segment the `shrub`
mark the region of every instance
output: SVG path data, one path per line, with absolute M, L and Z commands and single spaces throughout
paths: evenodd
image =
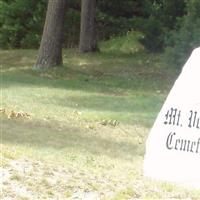
M 143 20 L 143 23 L 141 29 L 144 34 L 144 38 L 141 41 L 142 44 L 149 50 L 153 52 L 158 52 L 163 50 L 164 40 L 165 31 L 164 26 L 160 20 L 155 18 L 156 17 L 150 17 L 149 19 Z
M 0 3 L 0 27 L 1 25 L 0 34 L 0 42 L 1 48 L 8 48 L 12 47 L 16 48 L 23 47 L 29 47 L 33 44 L 35 45 L 39 43 L 45 14 L 44 9 L 46 5 L 46 1 L 44 0 L 34 0 L 36 1 L 28 0 L 21 0 L 13 1 L 5 0 L 1 0 Z
M 198 0 L 188 0 L 187 5 L 187 14 L 179 21 L 179 25 L 176 30 L 171 32 L 168 37 L 165 43 L 169 46 L 166 49 L 166 58 L 168 63 L 174 66 L 178 66 L 181 67 L 189 56 L 194 48 L 200 46 L 200 11 L 199 13 L 200 7 L 200 1 Z
M 144 0 L 143 3 L 144 16 L 142 22 L 141 20 L 141 25 L 139 25 L 139 29 L 143 32 L 145 36 L 143 40 L 141 41 L 146 48 L 153 52 L 159 52 L 164 50 L 165 46 L 165 41 L 166 33 L 167 33 L 174 28 L 177 22 L 177 18 L 183 16 L 185 11 L 185 1 L 181 0 L 175 0 L 177 1 L 171 0 Z

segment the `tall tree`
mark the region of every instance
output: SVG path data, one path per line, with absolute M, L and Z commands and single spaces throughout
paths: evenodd
M 38 57 L 35 66 L 38 68 L 48 68 L 61 65 L 63 64 L 62 57 L 62 48 L 63 38 L 64 26 L 64 22 L 66 7 L 66 0 L 49 0 L 47 10 L 45 23 L 41 42 Z
M 80 38 L 79 51 L 82 53 L 89 52 L 93 52 L 98 50 L 97 46 L 96 33 L 95 23 L 96 7 L 96 0 L 82 0 L 81 7 L 81 23 Z

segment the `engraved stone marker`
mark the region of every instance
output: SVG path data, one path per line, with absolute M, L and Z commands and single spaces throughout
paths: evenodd
M 193 187 L 200 188 L 200 48 L 195 49 L 185 65 L 180 75 L 176 81 L 165 102 L 151 130 L 146 143 L 146 153 L 144 161 L 144 175 L 155 179 L 173 182 L 182 184 Z

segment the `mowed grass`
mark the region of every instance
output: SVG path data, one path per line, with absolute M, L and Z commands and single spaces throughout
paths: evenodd
M 101 45 L 102 53 L 81 55 L 74 50 L 64 50 L 64 66 L 59 68 L 45 71 L 38 71 L 33 68 L 37 52 L 36 50 L 18 50 L 0 51 L 1 69 L 1 108 L 6 110 L 1 112 L 1 141 L 2 157 L 1 168 L 3 176 L 1 198 L 22 199 L 107 199 L 111 200 L 140 199 L 180 199 L 185 198 L 198 199 L 200 195 L 199 191 L 182 188 L 168 183 L 156 182 L 143 177 L 142 170 L 143 158 L 145 151 L 145 141 L 149 131 L 162 105 L 171 86 L 178 75 L 177 71 L 167 67 L 162 64 L 160 55 L 151 55 L 141 48 L 133 52 L 124 52 L 109 50 L 110 46 L 106 43 Z M 120 45 L 120 38 L 118 40 Z

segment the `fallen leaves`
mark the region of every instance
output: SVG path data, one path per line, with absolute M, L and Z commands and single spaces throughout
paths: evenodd
M 20 112 L 11 111 L 8 116 L 9 119 L 14 118 L 28 118 L 29 119 L 30 118 L 30 114 L 29 114 L 25 112 L 20 111 Z
M 23 118 L 30 119 L 31 117 L 31 115 L 27 113 L 22 111 L 17 111 L 19 112 L 15 111 L 12 111 L 14 110 L 9 111 L 3 108 L 0 108 L 0 114 L 5 115 L 8 119 Z
M 82 114 L 82 112 L 75 110 L 74 109 L 73 114 L 81 116 Z
M 120 124 L 119 123 L 117 120 L 105 120 L 105 119 L 101 121 L 98 123 L 104 126 L 108 126 L 109 125 L 114 127 Z
M 5 114 L 5 109 L 1 108 L 0 109 L 0 114 Z

